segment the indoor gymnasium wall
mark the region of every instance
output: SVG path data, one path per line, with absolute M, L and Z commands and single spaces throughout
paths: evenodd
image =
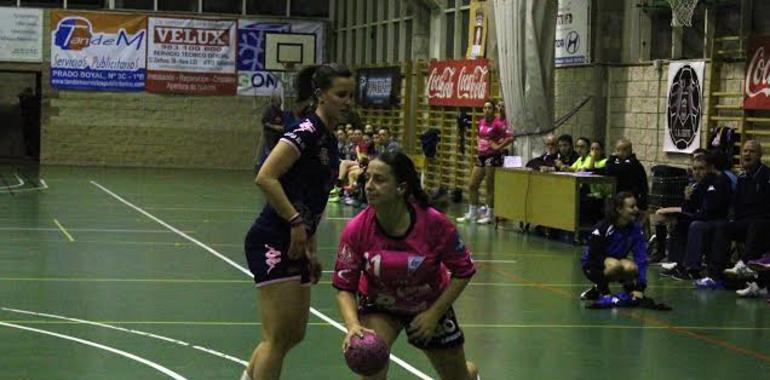
M 575 139 L 582 136 L 593 140 L 598 139 L 603 140 L 606 115 L 605 98 L 603 93 L 604 83 L 606 76 L 606 67 L 598 65 L 580 66 L 560 68 L 555 69 L 555 89 L 554 116 L 555 120 L 573 110 L 585 96 L 591 96 L 590 100 L 574 115 L 555 131 L 555 135 L 570 134 Z
M 659 72 L 650 63 L 631 66 L 613 67 L 609 68 L 609 118 L 607 126 L 608 148 L 611 152 L 614 141 L 622 137 L 629 139 L 633 143 L 635 154 L 648 170 L 652 166 L 659 164 L 666 164 L 682 166 L 689 164 L 689 155 L 663 152 L 665 132 L 666 94 L 667 90 L 668 64 L 663 63 Z M 720 76 L 722 81 L 720 91 L 740 92 L 744 73 L 744 62 L 723 64 Z M 710 63 L 707 63 L 705 69 L 705 79 L 703 94 L 704 115 L 701 120 L 701 146 L 705 148 L 707 144 L 707 137 L 705 107 L 709 100 L 708 92 Z
M 43 89 L 41 162 L 48 164 L 155 167 L 244 169 L 253 167 L 261 131 L 261 112 L 270 99 L 231 96 L 217 97 L 162 95 L 147 93 L 123 93 L 80 91 L 58 91 L 50 87 L 50 12 L 46 9 L 44 31 L 44 62 L 41 68 Z

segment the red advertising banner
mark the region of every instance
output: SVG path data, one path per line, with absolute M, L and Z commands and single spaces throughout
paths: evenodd
M 432 61 L 429 68 L 428 83 L 426 87 L 430 105 L 472 107 L 483 107 L 484 102 L 490 97 L 490 78 L 488 60 L 484 59 L 477 59 L 473 60 L 462 60 Z
M 770 36 L 761 36 L 752 38 L 748 42 L 746 71 L 744 85 L 744 96 L 743 109 L 770 109 Z
M 236 20 L 214 20 L 149 17 L 148 22 L 147 77 L 145 86 L 147 91 L 163 93 L 177 93 L 199 95 L 235 95 L 237 90 L 236 55 L 237 55 Z

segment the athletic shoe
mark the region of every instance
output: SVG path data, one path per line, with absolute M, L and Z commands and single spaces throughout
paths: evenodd
M 493 219 L 493 217 L 488 216 L 484 216 L 475 221 L 479 224 L 488 224 L 492 223 Z
M 328 198 L 328 202 L 331 203 L 339 203 L 341 198 L 338 193 L 337 195 L 331 196 Z
M 694 282 L 694 286 L 699 289 L 710 289 L 715 290 L 720 289 L 724 289 L 724 285 L 722 281 L 715 280 L 710 277 L 704 277 Z
M 580 294 L 580 299 L 583 300 L 596 300 L 598 299 L 602 296 L 609 294 L 609 292 L 601 292 L 597 286 L 593 286 Z
M 742 298 L 757 298 L 768 295 L 768 288 L 760 288 L 756 282 L 749 282 L 746 288 L 735 291 L 737 295 Z
M 735 267 L 724 270 L 724 274 L 730 277 L 741 278 L 754 278 L 758 275 L 752 270 L 740 259 L 734 266 Z
M 616 304 L 617 300 L 617 297 L 610 295 L 603 295 L 597 299 L 594 303 L 595 306 L 600 307 L 610 307 Z
M 758 271 L 770 271 L 770 254 L 764 254 L 760 259 L 749 261 L 748 265 L 751 270 Z
M 330 192 L 329 196 L 331 197 L 335 196 L 339 196 L 341 191 L 341 188 L 337 187 L 334 187 Z
M 456 219 L 457 223 L 472 223 L 476 221 L 478 216 L 476 213 L 466 212 L 463 216 Z
M 670 262 L 666 263 L 661 263 L 660 265 L 663 270 L 671 270 L 677 267 L 678 264 L 675 262 Z

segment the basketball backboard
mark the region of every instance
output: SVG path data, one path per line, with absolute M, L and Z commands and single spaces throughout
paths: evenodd
M 265 69 L 269 71 L 293 71 L 303 66 L 316 64 L 316 34 L 271 32 L 265 32 Z

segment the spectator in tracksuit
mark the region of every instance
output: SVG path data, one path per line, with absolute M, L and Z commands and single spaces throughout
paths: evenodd
M 700 156 L 693 159 L 692 168 L 694 182 L 685 189 L 685 201 L 682 207 L 671 207 L 659 209 L 655 215 L 673 215 L 677 218 L 676 231 L 672 235 L 669 256 L 669 260 L 677 265 L 669 270 L 664 270 L 661 274 L 684 280 L 699 279 L 703 252 L 710 247 L 715 228 L 727 220 L 732 192 L 729 180 L 715 169 L 713 164 L 714 154 L 706 157 Z
M 584 300 L 593 300 L 602 299 L 610 294 L 609 283 L 616 281 L 623 284 L 624 292 L 616 296 L 622 300 L 641 299 L 647 283 L 646 239 L 637 218 L 639 212 L 635 198 L 630 192 L 621 192 L 614 196 L 608 209 L 606 218 L 597 224 L 589 239 L 589 243 L 581 259 L 582 268 L 587 278 L 596 285 L 581 294 L 580 298 Z M 628 258 L 630 252 L 634 260 Z
M 639 210 L 647 211 L 648 186 L 647 176 L 644 168 L 633 153 L 632 143 L 625 139 L 621 139 L 616 143 L 615 152 L 607 161 L 605 172 L 608 176 L 616 177 L 616 193 L 625 192 L 630 192 L 637 200 Z
M 757 140 L 747 140 L 741 150 L 741 164 L 743 171 L 738 177 L 734 202 L 734 217 L 731 221 L 723 223 L 716 229 L 714 239 L 713 246 L 707 259 L 709 270 L 709 276 L 696 282 L 696 286 L 707 288 L 718 288 L 723 287 L 722 279 L 724 275 L 742 278 L 752 278 L 756 276 L 756 272 L 752 271 L 745 263 L 759 258 L 770 249 L 770 169 L 761 162 L 762 148 Z M 744 297 L 757 297 L 763 294 L 767 294 L 767 278 L 763 278 L 758 281 L 750 281 L 745 288 L 737 291 L 738 295 Z M 745 243 L 741 259 L 736 263 L 734 267 L 723 271 L 729 259 L 731 241 L 741 241 Z

